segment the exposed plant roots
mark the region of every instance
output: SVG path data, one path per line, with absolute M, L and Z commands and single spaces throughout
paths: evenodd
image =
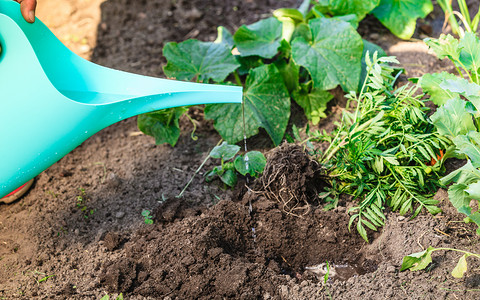
M 267 199 L 274 200 L 280 203 L 284 212 L 297 216 L 302 216 L 308 214 L 311 205 L 319 201 L 318 194 L 325 184 L 321 179 L 321 165 L 316 161 L 310 158 L 301 146 L 285 143 L 266 154 L 267 162 L 263 175 L 260 179 L 262 193 Z

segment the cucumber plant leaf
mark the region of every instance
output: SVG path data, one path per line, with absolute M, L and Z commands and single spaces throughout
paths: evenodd
M 466 106 L 466 102 L 459 98 L 455 98 L 449 100 L 442 106 L 431 116 L 431 120 L 436 127 L 440 134 L 444 135 L 452 139 L 460 135 L 466 134 L 470 131 L 475 130 L 475 126 L 472 119 L 471 114 L 467 111 Z
M 266 58 L 273 58 L 277 53 L 280 46 L 280 42 L 282 38 L 282 23 L 272 16 L 271 18 L 264 19 L 250 25 L 242 25 L 235 33 L 233 37 L 238 50 L 241 56 L 250 56 L 254 55 Z
M 413 271 L 421 270 L 427 267 L 432 261 L 431 253 L 435 250 L 433 247 L 428 247 L 427 249 L 421 252 L 411 254 L 404 257 L 402 263 L 400 271 L 403 271 L 409 269 Z
M 325 110 L 327 109 L 327 105 L 329 101 L 333 98 L 333 95 L 326 91 L 315 89 L 310 92 L 308 92 L 304 87 L 293 93 L 293 98 L 304 110 L 305 114 L 309 120 L 314 124 L 312 125 L 317 125 L 322 118 L 326 118 Z
M 466 260 L 468 256 L 468 254 L 464 254 L 459 260 L 455 268 L 452 270 L 451 275 L 455 278 L 462 278 L 467 271 L 468 269 L 467 261 Z
M 235 59 L 230 50 L 229 46 L 225 43 L 204 42 L 192 39 L 179 43 L 171 42 L 166 44 L 163 49 L 163 53 L 167 60 L 167 64 L 164 68 L 164 72 L 168 77 L 180 80 L 185 80 L 189 81 L 195 78 L 200 82 L 207 82 L 211 79 L 216 82 L 222 82 L 231 73 L 237 69 L 240 65 Z
M 258 133 L 258 128 L 261 127 L 265 129 L 271 138 L 275 145 L 280 144 L 285 132 L 290 115 L 290 97 L 281 75 L 275 65 L 271 64 L 258 67 L 250 71 L 246 81 L 246 86 L 244 90 L 244 95 L 245 133 L 247 138 Z M 205 118 L 214 120 L 214 126 L 223 138 L 232 145 L 242 140 L 244 136 L 242 106 L 237 104 L 219 104 L 215 105 L 207 105 L 205 109 Z
M 175 107 L 145 114 L 139 115 L 137 119 L 137 124 L 139 129 L 146 134 L 154 137 L 157 145 L 159 144 L 168 143 L 173 147 L 176 143 L 180 135 L 179 119 L 188 109 L 184 107 Z
M 292 36 L 296 28 L 296 25 L 304 21 L 304 16 L 299 10 L 290 8 L 281 8 L 273 11 L 273 16 L 277 18 L 282 24 L 282 39 L 288 42 L 290 42 Z
M 240 66 L 237 70 L 238 74 L 244 76 L 242 75 L 247 75 L 250 70 L 257 67 L 264 65 L 263 59 L 261 57 L 257 56 L 253 56 L 243 57 L 239 55 L 234 56 L 238 62 L 239 64 L 240 62 Z
M 353 14 L 357 16 L 358 20 L 362 19 L 379 4 L 379 0 L 319 0 L 316 6 L 317 10 L 325 14 L 329 14 L 335 16 Z
M 235 43 L 233 39 L 233 36 L 228 29 L 223 26 L 219 26 L 218 28 L 217 26 L 217 39 L 213 42 L 215 43 L 224 44 L 228 45 L 231 50 L 235 45 Z
M 291 93 L 297 90 L 299 85 L 299 79 L 300 73 L 299 75 L 300 70 L 299 66 L 295 64 L 293 60 L 290 60 L 288 63 L 284 60 L 279 60 L 273 63 L 275 64 L 275 65 L 279 71 L 283 78 L 286 87 L 290 94 Z
M 424 18 L 433 10 L 433 6 L 431 0 L 381 0 L 380 3 L 372 12 L 377 19 L 394 34 L 401 39 L 410 39 L 415 30 L 417 18 Z
M 237 183 L 237 179 L 238 181 L 237 175 L 233 169 L 228 169 L 223 172 L 224 173 L 219 174 L 219 176 L 222 182 L 231 187 L 234 187 Z
M 436 73 L 432 74 L 428 73 L 424 75 L 420 78 L 419 83 L 424 92 L 428 93 L 430 96 L 430 100 L 435 104 L 439 106 L 444 104 L 450 99 L 459 98 L 459 94 L 443 88 L 440 86 L 443 82 L 447 80 L 456 79 L 457 77 L 453 74 L 445 72 L 440 73 Z
M 298 37 L 293 40 L 292 45 L 292 57 L 297 64 L 304 67 L 309 71 L 314 83 L 314 88 L 321 90 L 333 89 L 339 84 L 344 91 L 357 90 L 360 76 L 363 42 L 360 36 L 356 31 L 349 23 L 339 20 L 324 18 L 310 20 L 309 25 L 312 35 L 312 41 L 308 41 L 303 37 Z
M 266 165 L 266 158 L 261 152 L 257 151 L 251 151 L 243 155 L 237 156 L 234 162 L 235 169 L 241 174 L 245 176 L 247 174 L 253 177 L 258 177 L 263 171 Z
M 359 22 L 357 16 L 354 14 L 347 14 L 349 15 L 337 16 L 333 17 L 333 19 L 335 19 L 347 22 L 348 23 L 354 28 L 357 29 L 359 24 Z
M 224 161 L 230 160 L 230 159 L 234 158 L 240 149 L 240 146 L 236 145 L 231 145 L 224 141 L 221 145 L 215 147 L 211 150 L 210 155 L 213 158 L 221 159 Z
M 282 19 L 286 18 L 290 19 L 296 23 L 299 23 L 304 21 L 304 14 L 298 10 L 297 9 L 289 8 L 281 8 L 279 9 L 278 9 L 273 12 L 273 16 L 274 16 L 281 21 L 282 21 Z

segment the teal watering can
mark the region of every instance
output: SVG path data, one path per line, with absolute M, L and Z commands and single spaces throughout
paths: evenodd
M 242 103 L 242 91 L 240 87 L 193 83 L 143 76 L 102 67 L 81 58 L 65 47 L 44 24 L 37 19 L 33 24 L 27 23 L 21 15 L 18 3 L 10 0 L 0 0 L 0 44 L 2 48 L 0 56 L 0 198 L 36 176 L 56 162 L 96 132 L 118 121 L 140 114 L 172 107 L 214 103 Z

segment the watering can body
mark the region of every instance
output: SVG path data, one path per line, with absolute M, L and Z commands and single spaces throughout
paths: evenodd
M 2 48 L 0 55 L 0 198 L 45 170 L 96 132 L 114 123 L 139 114 L 177 106 L 216 103 L 242 103 L 242 91 L 240 87 L 193 83 L 143 76 L 102 67 L 81 58 L 64 46 L 38 18 L 33 24 L 27 23 L 21 15 L 18 3 L 10 0 L 0 0 L 0 44 Z

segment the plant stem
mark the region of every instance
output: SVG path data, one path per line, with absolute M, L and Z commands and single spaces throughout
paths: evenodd
M 237 85 L 242 86 L 243 86 L 243 84 L 237 71 L 234 71 L 233 73 L 235 78 L 235 82 L 236 80 Z
M 471 33 L 471 19 L 469 14 L 468 7 L 465 1 L 466 0 L 457 0 L 458 6 L 459 4 L 460 11 L 462 15 L 466 22 L 465 27 L 469 29 Z
M 470 256 L 474 256 L 480 259 L 480 254 L 478 254 L 462 250 L 451 248 L 433 248 L 435 249 L 431 252 L 440 250 L 449 251 L 454 251 L 469 255 Z
M 463 80 L 464 78 L 464 76 L 460 69 L 457 65 L 458 64 L 454 63 L 456 69 L 459 74 L 462 78 Z
M 468 71 L 464 64 L 460 61 L 458 59 L 458 62 L 463 69 L 464 69 L 468 76 L 470 80 L 470 82 L 475 82 Z M 462 76 L 463 78 L 463 75 Z
M 207 156 L 198 168 L 194 173 L 190 179 L 182 190 L 176 197 L 177 198 L 181 198 L 186 190 L 193 180 L 196 174 L 198 174 L 210 157 L 210 151 L 209 154 Z M 223 140 L 224 139 L 220 139 L 216 146 L 219 146 Z
M 451 2 L 452 1 L 446 0 L 438 0 L 437 2 L 442 9 L 445 13 L 445 19 L 448 20 L 452 28 L 452 32 L 457 35 L 459 35 L 460 30 L 459 29 L 459 25 L 453 13 Z

